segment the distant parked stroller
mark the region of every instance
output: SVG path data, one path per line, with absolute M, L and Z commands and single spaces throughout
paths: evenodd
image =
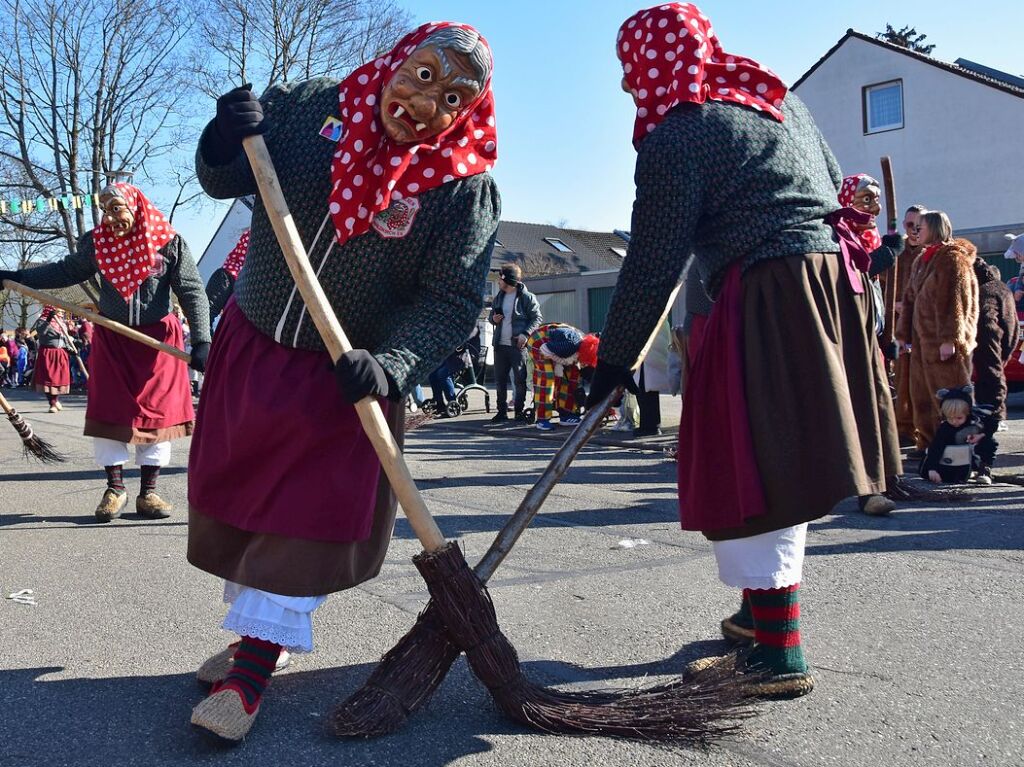
M 424 401 L 422 407 L 424 411 L 443 418 L 455 417 L 469 409 L 469 391 L 479 391 L 484 395 L 485 411 L 491 413 L 490 394 L 481 382 L 485 370 L 486 348 L 481 345 L 479 327 L 476 327 L 465 343 L 460 346 L 428 377 L 433 391 L 433 397 Z M 479 380 L 477 374 L 478 366 L 481 372 Z

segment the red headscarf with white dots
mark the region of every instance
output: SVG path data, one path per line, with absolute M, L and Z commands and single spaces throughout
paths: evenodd
M 633 140 L 635 146 L 658 125 L 670 109 L 684 102 L 702 104 L 708 101 L 726 101 L 764 112 L 780 122 L 784 120 L 781 107 L 788 89 L 771 70 L 748 58 L 725 53 L 707 16 L 691 3 L 666 3 L 638 12 L 620 26 L 616 48 L 627 81 L 637 102 L 637 112 Z
M 128 234 L 122 237 L 115 237 L 102 222 L 93 231 L 96 263 L 103 277 L 112 284 L 126 302 L 150 275 L 152 270 L 158 263 L 157 251 L 175 237 L 175 231 L 163 215 L 136 186 L 125 183 L 114 183 L 113 186 L 133 212 L 135 222 Z
M 249 247 L 250 237 L 250 229 L 246 229 L 241 235 L 238 241 L 226 258 L 221 268 L 233 277 L 237 279 L 239 272 L 244 264 Z
M 871 184 L 878 187 L 878 182 L 872 177 L 863 173 L 852 175 L 844 178 L 838 195 L 838 203 L 844 207 L 852 207 L 856 193 L 864 185 Z M 869 254 L 881 246 L 881 237 L 876 225 L 865 229 L 859 229 L 855 230 Z
M 390 53 L 362 65 L 341 82 L 339 88 L 340 115 L 344 130 L 331 166 L 332 191 L 328 199 L 338 245 L 369 230 L 374 214 L 389 208 L 392 200 L 412 197 L 451 181 L 489 171 L 497 157 L 494 100 L 489 77 L 478 96 L 445 131 L 423 143 L 397 144 L 386 136 L 379 119 L 381 91 L 393 74 L 432 33 L 449 26 L 475 31 L 471 26 L 447 22 L 436 22 L 423 25 L 405 36 Z M 491 51 L 481 35 L 481 42 Z

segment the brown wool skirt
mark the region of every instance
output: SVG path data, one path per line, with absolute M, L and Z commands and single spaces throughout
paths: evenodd
M 883 492 L 887 478 L 902 473 L 894 409 L 876 337 L 870 292 L 856 294 L 852 290 L 838 254 L 810 254 L 764 261 L 752 266 L 743 276 L 745 389 L 754 451 L 768 511 L 742 526 L 705 533 L 711 541 L 742 538 L 814 520 L 830 513 L 838 502 L 852 496 Z

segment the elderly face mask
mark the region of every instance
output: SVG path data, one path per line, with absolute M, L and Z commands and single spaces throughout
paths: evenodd
M 102 222 L 114 237 L 123 238 L 130 232 L 134 224 L 134 214 L 123 198 L 115 195 L 101 197 L 100 204 L 101 210 L 103 211 Z
M 445 131 L 457 118 L 461 110 L 475 100 L 481 89 L 466 55 L 450 49 L 427 45 L 413 52 L 382 90 L 380 119 L 387 134 L 396 143 L 422 142 Z

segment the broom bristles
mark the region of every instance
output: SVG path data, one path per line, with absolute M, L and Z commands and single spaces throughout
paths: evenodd
M 332 733 L 339 737 L 377 737 L 392 733 L 400 728 L 411 714 L 423 706 L 445 677 L 450 667 L 462 651 L 449 641 L 435 605 L 431 601 L 418 617 L 412 629 L 383 657 L 364 686 L 343 702 L 332 712 L 328 724 Z
M 44 463 L 58 463 L 67 461 L 66 457 L 59 453 L 52 444 L 34 434 L 30 425 L 12 408 L 7 415 L 9 420 L 21 438 L 23 445 L 23 454 L 27 457 L 33 457 Z
M 459 548 L 450 543 L 440 551 L 417 555 L 413 560 L 427 584 L 433 602 L 452 642 L 466 652 L 473 673 L 486 685 L 499 709 L 516 721 L 547 732 L 586 735 L 601 735 L 676 742 L 703 742 L 735 731 L 739 721 L 752 715 L 750 704 L 750 680 L 731 672 L 713 671 L 663 686 L 646 689 L 586 691 L 561 691 L 540 687 L 524 677 L 516 651 L 498 627 L 494 606 L 486 589 L 466 563 Z
M 964 501 L 970 499 L 970 494 L 963 488 L 929 489 L 919 489 L 897 477 L 895 482 L 891 482 L 884 494 L 887 498 L 895 501 L 951 503 Z

